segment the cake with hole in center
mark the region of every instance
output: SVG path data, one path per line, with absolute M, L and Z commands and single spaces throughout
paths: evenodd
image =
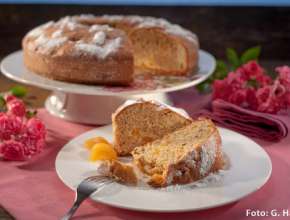
M 135 16 L 125 16 L 107 15 L 103 16 L 83 15 L 78 16 L 70 16 L 63 18 L 58 21 L 51 21 L 34 29 L 27 33 L 22 42 L 24 57 L 24 63 L 29 70 L 46 77 L 52 79 L 70 82 L 90 84 L 117 85 L 129 85 L 133 80 L 135 75 L 139 73 L 144 73 L 152 75 L 179 76 L 186 76 L 193 73 L 197 68 L 199 43 L 196 35 L 180 26 L 159 18 Z

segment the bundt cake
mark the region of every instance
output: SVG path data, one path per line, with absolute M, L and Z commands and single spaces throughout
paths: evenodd
M 131 185 L 150 185 L 154 187 L 163 187 L 175 184 L 184 184 L 196 181 L 212 173 L 224 168 L 224 162 L 221 144 L 221 138 L 218 130 L 214 123 L 209 119 L 205 118 L 200 118 L 194 121 L 183 111 L 155 101 L 146 101 L 141 99 L 139 100 L 130 100 L 121 106 L 112 116 L 113 122 L 113 128 L 114 146 L 119 155 L 132 155 L 132 160 L 125 163 L 117 160 L 105 161 L 106 175 L 111 177 L 120 182 Z
M 136 146 L 140 146 L 160 138 L 167 134 L 172 132 L 191 123 L 192 121 L 191 119 L 184 110 L 171 107 L 167 105 L 159 103 L 155 101 L 136 100 L 129 100 L 118 108 L 112 116 L 112 120 L 114 141 L 114 147 L 119 155 L 128 155 Z
M 206 176 L 211 172 L 216 171 L 223 168 L 223 163 L 221 147 L 221 139 L 217 129 L 211 120 L 207 119 L 202 119 L 194 121 L 190 124 L 171 133 L 166 135 L 162 138 L 135 148 L 132 152 L 134 162 L 141 171 L 150 177 L 149 184 L 155 187 L 161 187 L 173 184 L 183 184 L 195 181 Z
M 193 33 L 163 19 L 149 17 L 131 16 L 103 16 L 81 15 L 62 18 L 55 22 L 51 21 L 34 29 L 27 33 L 22 42 L 24 57 L 24 63 L 28 69 L 36 73 L 52 79 L 78 83 L 113 85 L 129 85 L 132 81 L 135 74 L 142 73 L 160 75 L 175 75 L 184 76 L 193 72 L 197 67 L 199 46 L 197 37 Z

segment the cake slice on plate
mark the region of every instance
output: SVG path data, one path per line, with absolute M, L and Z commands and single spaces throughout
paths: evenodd
M 146 175 L 150 177 L 149 184 L 155 187 L 161 187 L 173 184 L 183 184 L 192 182 L 206 176 L 211 172 L 216 171 L 223 168 L 223 163 L 221 147 L 221 139 L 218 130 L 211 120 L 207 119 L 199 119 L 171 133 L 166 135 L 162 138 L 135 148 L 132 152 L 134 162 L 141 171 Z
M 139 100 L 135 101 L 129 100 L 124 104 L 116 110 L 116 111 L 112 116 L 113 131 L 114 139 L 114 147 L 119 155 L 129 155 L 132 150 L 137 146 L 140 146 L 153 141 L 157 139 L 161 138 L 165 135 L 170 133 L 191 123 L 193 121 L 184 110 L 176 108 L 154 101 L 149 101 Z

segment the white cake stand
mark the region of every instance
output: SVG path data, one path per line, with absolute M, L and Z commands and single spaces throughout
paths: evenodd
M 54 91 L 47 99 L 45 103 L 45 107 L 51 114 L 61 118 L 75 122 L 89 124 L 107 124 L 111 122 L 111 113 L 121 104 L 127 99 L 135 99 L 139 98 L 152 99 L 169 103 L 166 93 L 183 89 L 196 85 L 207 79 L 213 73 L 216 64 L 215 59 L 212 55 L 200 49 L 199 54 L 199 61 L 197 73 L 189 77 L 156 77 L 148 79 L 140 78 L 135 79 L 133 85 L 129 87 L 114 87 L 90 85 L 78 84 L 64 82 L 48 79 L 40 76 L 26 69 L 23 62 L 23 55 L 22 51 L 17 51 L 4 58 L 1 63 L 1 72 L 7 77 L 18 82 Z

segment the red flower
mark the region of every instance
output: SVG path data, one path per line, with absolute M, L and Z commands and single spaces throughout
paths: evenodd
M 26 110 L 24 102 L 21 100 L 16 98 L 11 100 L 9 100 L 11 101 L 7 102 L 7 105 L 8 113 L 19 117 L 24 117 L 26 113 Z
M 0 139 L 7 140 L 11 138 L 13 136 L 18 135 L 21 131 L 23 127 L 22 121 L 21 118 L 10 115 L 9 115 L 2 113 L 0 115 Z
M 46 130 L 45 126 L 42 122 L 42 121 L 36 118 L 32 118 L 28 120 L 26 124 L 27 128 L 27 132 L 29 135 L 39 139 L 45 138 L 46 134 Z
M 272 113 L 275 114 L 282 110 L 287 110 L 290 106 L 290 68 L 286 66 L 276 68 L 276 70 L 279 74 L 278 78 L 274 81 L 267 75 L 262 67 L 255 61 L 251 61 L 237 69 L 235 72 L 230 72 L 226 78 L 222 80 L 216 80 L 213 85 L 213 99 L 222 99 L 242 107 L 262 112 Z
M 8 111 L 5 113 L 0 113 L 0 156 L 7 160 L 25 160 L 38 153 L 41 152 L 45 144 L 46 129 L 42 121 L 34 117 L 30 119 L 26 118 L 26 110 L 23 101 L 13 96 L 6 96 L 6 103 Z
M 5 160 L 9 160 L 20 161 L 27 159 L 26 155 L 25 154 L 25 145 L 19 142 L 13 140 L 9 140 L 0 144 L 0 153 Z
M 278 78 L 282 85 L 284 85 L 287 89 L 288 87 L 288 92 L 290 89 L 290 67 L 286 66 L 280 66 L 282 67 L 277 67 L 275 70 L 277 71 L 279 75 Z

